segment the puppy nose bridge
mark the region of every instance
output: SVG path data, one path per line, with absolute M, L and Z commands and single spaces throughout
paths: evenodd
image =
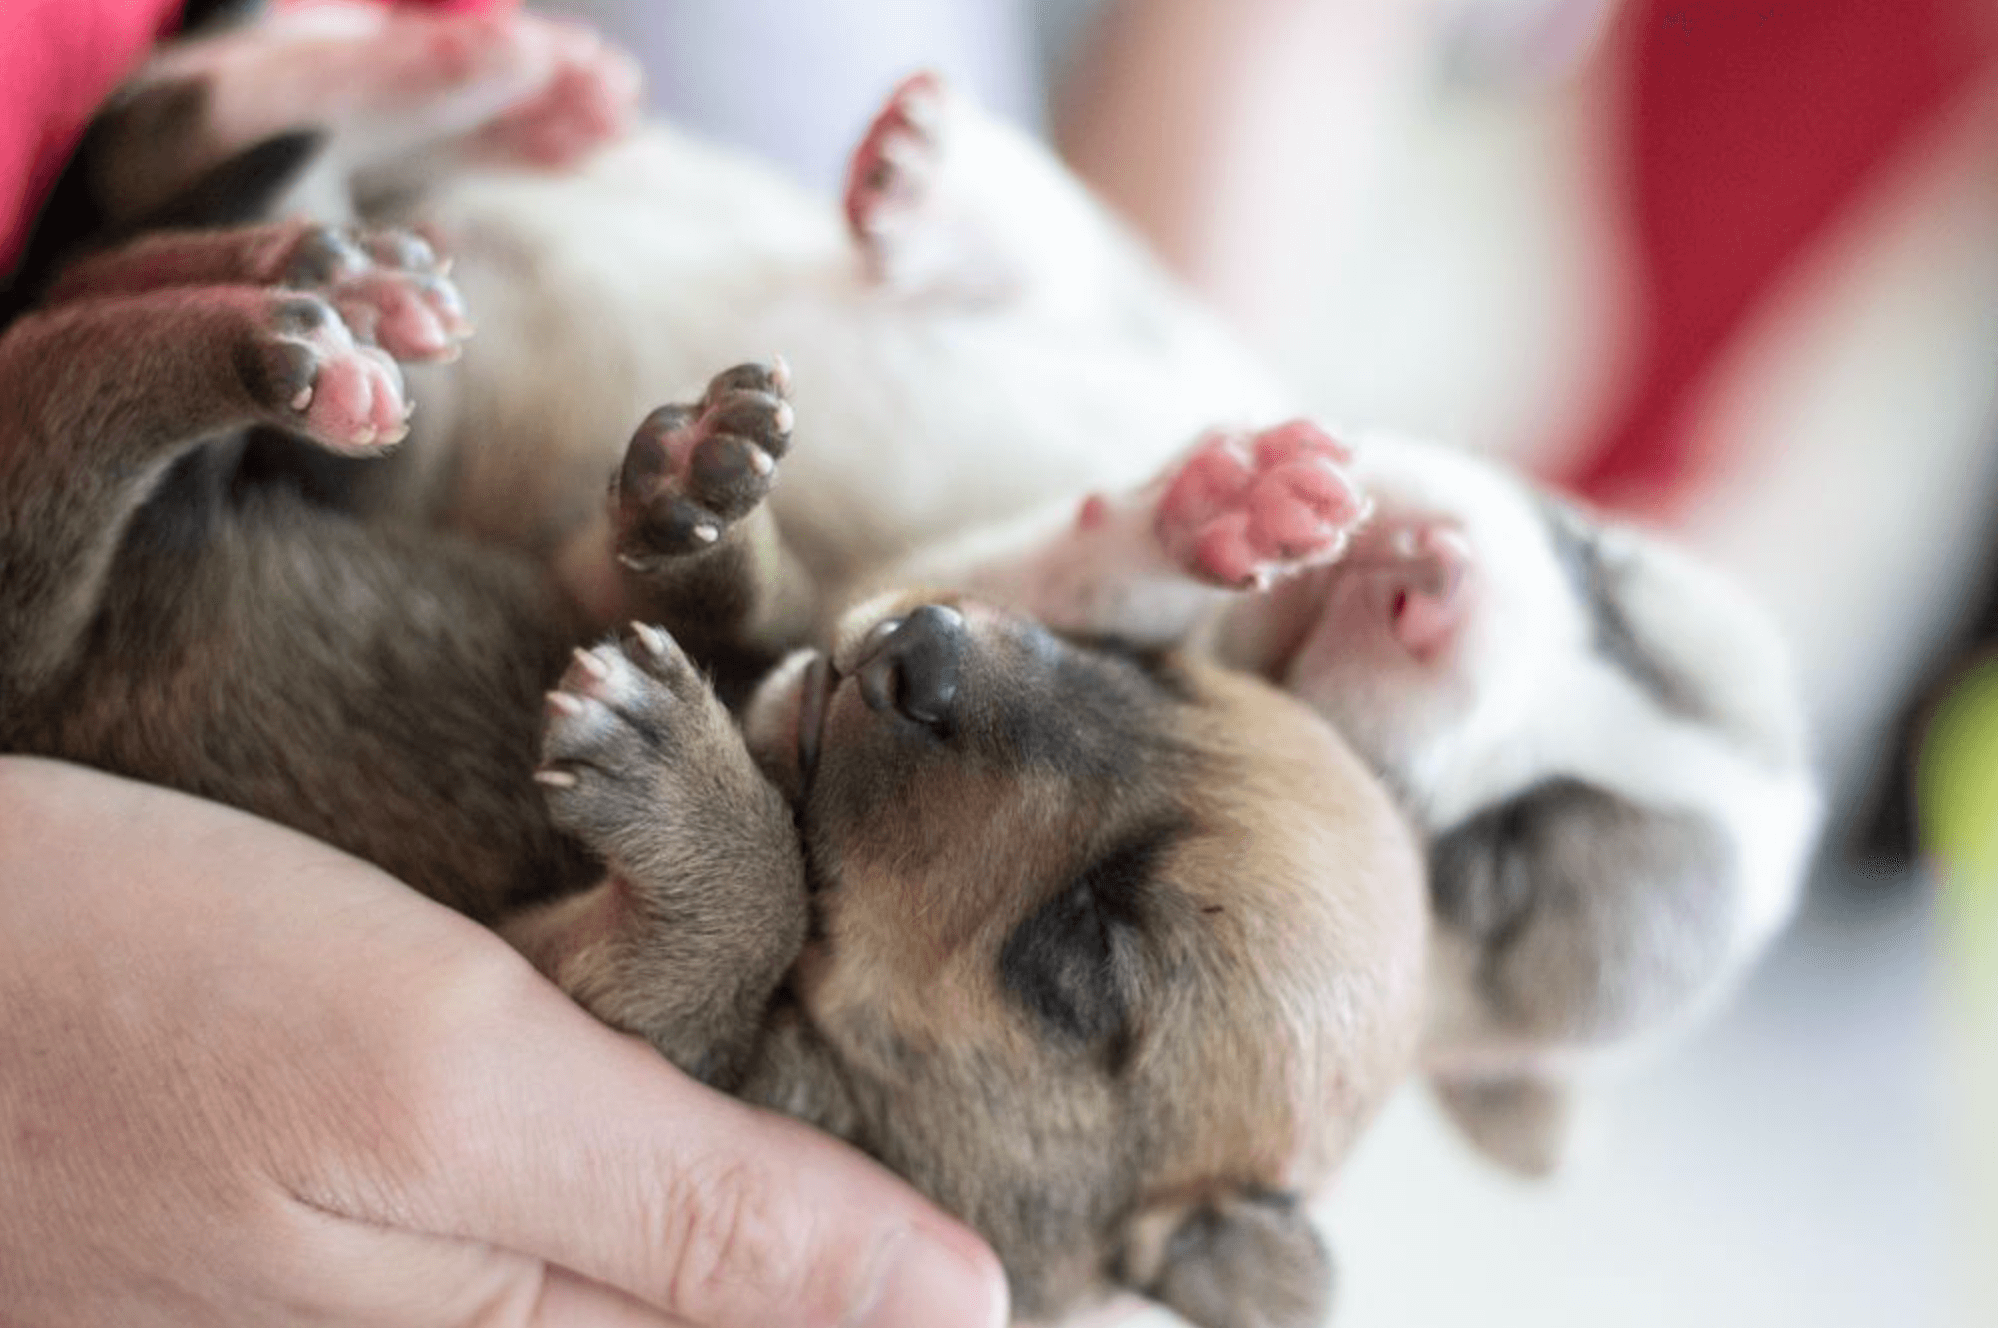
M 961 668 L 969 636 L 964 616 L 951 607 L 931 604 L 918 607 L 901 618 L 884 621 L 872 630 L 855 670 L 862 697 L 870 708 L 880 713 L 891 708 L 910 720 L 941 730 L 948 730 L 958 696 Z

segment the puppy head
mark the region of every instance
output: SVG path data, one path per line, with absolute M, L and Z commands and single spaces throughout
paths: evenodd
M 1437 927 L 1425 1062 L 1452 1081 L 1495 1082 L 1562 1072 L 1573 1055 L 1678 1022 L 1723 989 L 1773 933 L 1794 900 L 1817 819 L 1798 702 L 1784 653 L 1768 620 L 1720 577 L 1640 533 L 1601 525 L 1474 458 L 1445 449 L 1399 442 L 1361 450 L 1356 468 L 1377 512 L 1344 561 L 1295 591 L 1294 639 L 1259 665 L 1337 724 L 1405 799 L 1431 842 L 1431 886 Z M 1459 1101 L 1527 1100 L 1533 1093 L 1458 1094 Z
M 837 1052 L 860 1108 L 864 1145 L 986 1232 L 1008 1262 L 1022 1314 L 1050 1313 L 1121 1280 L 1208 1322 L 1237 1322 L 1245 1305 L 1281 1323 L 1315 1323 L 1330 1272 L 1293 1199 L 1321 1182 L 1409 1062 L 1418 1030 L 1427 934 L 1419 859 L 1403 821 L 1375 780 L 1320 720 L 1269 686 L 1215 668 L 1057 636 L 1032 623 L 963 601 L 897 597 L 864 605 L 845 621 L 830 661 L 794 660 L 756 698 L 747 723 L 753 750 L 796 800 L 817 895 L 820 925 L 795 978 L 815 1029 Z

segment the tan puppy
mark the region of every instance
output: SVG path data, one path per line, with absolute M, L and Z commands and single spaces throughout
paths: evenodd
M 449 357 L 466 330 L 451 283 L 420 241 L 284 225 L 146 239 L 70 268 L 49 300 L 0 338 L 0 749 L 64 757 L 190 789 L 318 834 L 508 933 L 593 1011 L 648 1038 L 693 1075 L 843 1133 L 982 1230 L 1004 1256 L 1021 1314 L 1054 1317 L 1123 1285 L 1158 1297 L 1204 1325 L 1319 1323 L 1329 1298 L 1329 1264 L 1301 1208 L 1406 1068 L 1419 1030 L 1426 931 L 1417 850 L 1399 811 L 1333 732 L 1275 688 L 1207 666 L 1052 633 L 1031 620 L 927 592 L 856 610 L 826 656 L 798 655 L 758 692 L 745 738 L 678 643 L 651 625 L 577 655 L 544 702 L 582 628 L 545 568 L 517 552 L 335 502 L 314 460 L 362 467 L 405 432 L 408 409 L 394 360 Z M 763 501 L 793 428 L 781 371 L 744 365 L 642 423 L 616 473 L 601 575 L 724 662 L 794 594 Z

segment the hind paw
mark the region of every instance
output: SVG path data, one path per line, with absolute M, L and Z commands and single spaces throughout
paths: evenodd
M 260 320 L 261 326 L 249 345 L 242 377 L 276 422 L 339 451 L 367 452 L 394 444 L 407 433 L 410 410 L 397 363 L 383 349 L 358 343 L 334 306 L 316 295 L 272 291 Z
M 341 229 L 316 225 L 303 233 L 284 268 L 283 284 L 320 293 L 335 306 L 356 338 L 404 361 L 432 361 L 452 359 L 473 329 L 460 296 L 448 277 L 448 265 L 420 235 L 397 229 Z
M 1351 459 L 1350 452 L 1310 422 L 1299 420 L 1254 433 L 1215 432 L 1203 438 L 1167 478 L 1155 519 L 1154 533 L 1170 559 L 1196 579 L 1232 588 L 1265 587 L 1278 577 L 1336 558 L 1370 507 L 1343 468 Z
M 648 416 L 631 439 L 611 497 L 619 560 L 642 571 L 665 559 L 700 553 L 717 546 L 732 527 L 760 504 L 774 483 L 778 461 L 788 449 L 793 421 L 786 366 L 780 362 L 740 365 L 715 377 L 698 403 L 665 405 Z

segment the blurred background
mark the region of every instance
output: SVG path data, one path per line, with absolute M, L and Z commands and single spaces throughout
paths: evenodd
M 1503 454 L 1589 502 L 1672 531 L 1744 580 L 1786 627 L 1798 657 L 1834 815 L 1804 912 L 1734 1005 L 1688 1041 L 1605 1088 L 1573 1165 L 1550 1183 L 1511 1182 L 1460 1147 L 1418 1088 L 1395 1101 L 1325 1205 L 1342 1267 L 1341 1326 L 1998 1324 L 1998 694 L 1998 215 L 1998 2 L 1965 0 L 865 0 L 835 5 L 755 0 L 547 4 L 589 17 L 642 55 L 656 109 L 831 189 L 884 91 L 911 69 L 932 66 L 1052 144 L 1333 423 L 1393 427 Z

